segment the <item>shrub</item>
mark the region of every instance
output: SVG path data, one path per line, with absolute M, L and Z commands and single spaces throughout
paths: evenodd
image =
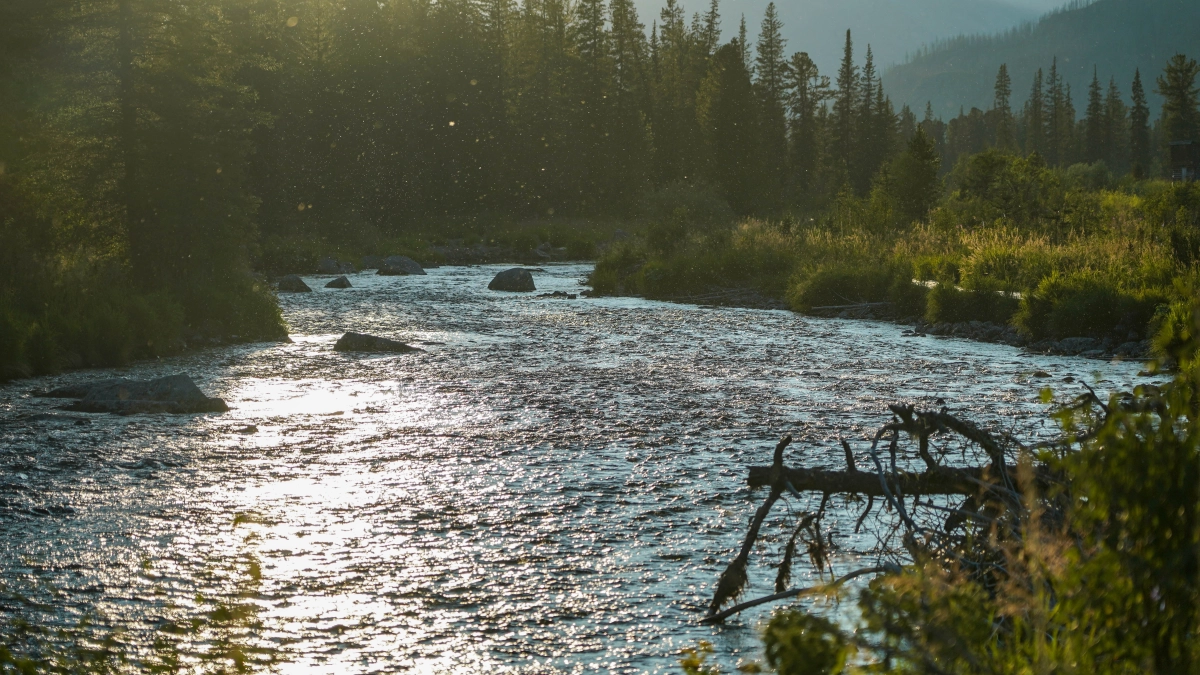
M 929 291 L 925 316 L 926 320 L 932 323 L 956 323 L 972 321 L 980 321 L 1006 325 L 1018 309 L 1019 301 L 1010 295 L 995 288 L 969 289 L 961 289 L 948 282 L 938 284 Z
M 1035 338 L 1059 338 L 1077 336 L 1101 337 L 1111 333 L 1119 326 L 1146 326 L 1154 315 L 1158 305 L 1167 300 L 1165 291 L 1148 290 L 1134 293 L 1121 291 L 1112 281 L 1100 278 L 1096 273 L 1081 272 L 1069 275 L 1062 275 L 1056 272 L 1042 281 L 1034 292 L 1025 294 L 1014 320 L 1015 325 L 1024 333 Z
M 788 298 L 790 306 L 797 311 L 807 311 L 818 307 L 887 301 L 894 282 L 895 276 L 891 270 L 874 267 L 863 267 L 840 264 L 822 267 L 806 278 L 798 279 L 789 291 Z

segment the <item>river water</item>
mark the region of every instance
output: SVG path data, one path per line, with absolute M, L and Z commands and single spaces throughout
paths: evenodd
M 676 672 L 679 650 L 707 639 L 726 668 L 757 655 L 758 629 L 771 608 L 753 610 L 718 628 L 698 626 L 715 580 L 734 553 L 759 498 L 744 487 L 747 466 L 769 463 L 775 441 L 786 432 L 797 437 L 787 462 L 812 466 L 843 466 L 838 436 L 854 439 L 865 466 L 863 439 L 887 421 L 886 404 L 899 400 L 951 410 L 1031 436 L 1049 433 L 1037 392 L 1048 384 L 1066 395 L 1080 391 L 1073 377 L 1112 392 L 1142 382 L 1137 364 L 1025 355 L 1010 347 L 902 335 L 903 327 L 883 323 L 805 318 L 788 312 L 696 307 L 625 298 L 565 300 L 487 291 L 495 266 L 434 268 L 426 277 L 351 276 L 352 290 L 325 290 L 325 278 L 308 278 L 316 292 L 280 297 L 294 343 L 233 346 L 115 370 L 19 381 L 0 388 L 0 614 L 45 625 L 75 626 L 85 617 L 99 634 L 112 630 L 135 658 L 149 657 L 172 625 L 201 626 L 175 639 L 185 655 L 242 653 L 289 673 Z M 59 401 L 30 397 L 30 390 L 109 376 L 146 378 L 188 372 L 207 393 L 225 398 L 233 410 L 223 415 L 79 415 L 55 411 Z M 789 514 L 815 508 L 817 497 L 776 509 L 751 564 L 749 597 L 770 593 Z M 851 531 L 861 506 L 834 498 L 829 518 L 840 571 L 870 564 L 876 537 Z M 349 329 L 406 340 L 427 350 L 409 355 L 347 355 L 331 351 L 336 338 Z M 590 266 L 561 264 L 534 274 L 540 291 L 578 292 Z M 794 584 L 808 584 L 816 574 L 806 561 L 793 571 Z

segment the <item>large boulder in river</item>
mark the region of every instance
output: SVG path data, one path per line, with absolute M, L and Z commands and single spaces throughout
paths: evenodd
M 344 289 L 352 287 L 350 282 L 346 276 L 340 276 L 326 283 L 325 288 L 338 289 Z
M 178 414 L 212 412 L 225 412 L 229 409 L 223 399 L 207 397 L 186 374 L 179 374 L 147 381 L 138 381 L 126 379 L 113 379 L 55 389 L 42 395 L 49 397 L 79 399 L 68 406 L 64 409 L 78 412 L 127 414 L 144 413 L 171 413 Z
M 497 274 L 488 286 L 489 290 L 517 292 L 531 292 L 536 290 L 532 275 L 528 270 L 521 268 L 513 268 Z
M 420 349 L 395 340 L 369 335 L 352 332 L 346 332 L 337 342 L 334 347 L 334 351 L 345 352 L 372 352 L 403 353 L 424 351 Z
M 405 256 L 390 256 L 382 261 L 377 274 L 386 276 L 409 275 L 427 275 L 422 266 L 414 260 Z
M 298 275 L 292 274 L 280 278 L 278 284 L 278 290 L 281 292 L 312 292 L 312 290 Z

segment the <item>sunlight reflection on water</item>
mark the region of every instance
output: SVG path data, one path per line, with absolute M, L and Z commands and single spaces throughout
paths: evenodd
M 485 291 L 497 267 L 434 269 L 425 277 L 351 276 L 354 288 L 282 296 L 294 344 L 228 347 L 113 372 L 138 378 L 187 371 L 209 392 L 229 400 L 231 413 L 206 416 L 95 416 L 83 427 L 70 420 L 20 421 L 57 403 L 27 396 L 30 389 L 109 375 L 92 371 L 0 387 L 0 463 L 28 478 L 18 490 L 10 477 L 0 487 L 5 503 L 69 503 L 75 514 L 47 517 L 11 509 L 0 511 L 0 613 L 70 623 L 87 611 L 147 644 L 164 618 L 183 617 L 215 601 L 251 603 L 261 627 L 244 638 L 253 645 L 280 653 L 285 672 L 674 672 L 679 648 L 710 639 L 726 667 L 755 654 L 762 607 L 719 629 L 696 626 L 717 575 L 734 551 L 755 503 L 744 486 L 746 466 L 768 462 L 775 439 L 786 432 L 798 436 L 788 461 L 840 467 L 839 434 L 860 440 L 886 419 L 886 404 L 904 398 L 932 408 L 941 397 L 955 410 L 1040 434 L 1037 370 L 1047 370 L 1061 389 L 1068 374 L 1113 390 L 1137 382 L 1138 365 L 1022 355 L 1012 348 L 950 340 L 903 338 L 897 325 L 802 318 L 786 312 L 701 308 L 625 298 L 567 301 Z M 875 535 L 852 533 L 859 505 L 836 498 L 830 519 L 843 568 L 870 557 Z M 427 352 L 403 355 L 346 355 L 331 351 L 336 338 L 349 329 L 417 343 Z M 783 508 L 768 523 L 751 569 L 750 596 L 768 592 L 786 529 Z M 588 267 L 567 264 L 534 274 L 540 290 L 577 292 Z M 800 565 L 793 583 L 804 584 L 815 572 Z

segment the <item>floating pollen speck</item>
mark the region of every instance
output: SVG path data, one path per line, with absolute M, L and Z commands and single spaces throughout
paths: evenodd
M 303 203 L 299 203 L 297 207 L 297 210 L 302 212 L 306 209 L 306 205 Z
M 449 126 L 453 127 L 456 124 L 455 121 L 449 121 Z
M 289 27 L 293 27 L 297 26 L 299 21 L 297 16 L 292 16 L 287 19 L 286 24 Z

